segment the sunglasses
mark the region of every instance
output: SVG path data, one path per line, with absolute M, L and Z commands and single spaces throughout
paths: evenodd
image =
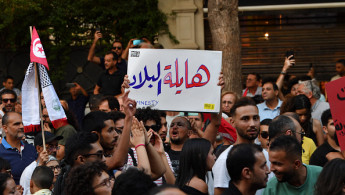
M 260 134 L 261 137 L 265 139 L 266 139 L 270 136 L 269 135 L 267 131 L 262 131 Z
M 121 50 L 123 48 L 121 47 L 112 47 L 112 49 L 117 50 L 115 49 Z
M 149 129 L 155 130 L 153 131 L 158 132 L 160 130 L 161 126 L 159 125 L 152 125 L 150 126 L 145 126 L 145 128 L 148 132 Z
M 9 100 L 11 103 L 15 103 L 16 101 L 14 98 L 12 99 L 2 99 L 3 102 L 7 103 Z

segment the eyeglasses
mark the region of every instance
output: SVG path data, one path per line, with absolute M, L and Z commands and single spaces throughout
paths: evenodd
M 111 187 L 111 182 L 114 182 L 114 178 L 110 176 L 110 177 L 105 179 L 99 184 L 93 187 L 93 189 L 94 189 L 104 186 Z
M 104 155 L 104 154 L 103 150 L 102 152 L 93 153 L 89 154 L 85 154 L 81 156 L 88 157 L 95 155 L 97 158 L 102 159 Z
M 59 150 L 60 148 L 60 146 L 50 145 L 49 145 L 45 148 L 47 148 L 47 150 L 51 151 L 55 150 Z
M 55 165 L 57 166 L 47 166 L 51 169 L 53 170 L 51 171 L 60 170 L 61 170 L 61 166 L 59 165 Z
M 265 139 L 267 139 L 269 137 L 269 133 L 266 131 L 262 131 L 260 134 L 261 137 Z
M 2 99 L 3 102 L 6 103 L 9 101 L 12 103 L 15 103 L 16 102 L 15 98 L 11 98 L 13 99 Z
M 152 129 L 156 132 L 158 132 L 160 130 L 161 126 L 159 125 L 153 125 L 149 126 L 145 126 L 146 131 L 147 130 Z
M 305 136 L 306 134 L 301 128 L 300 132 L 296 131 L 292 131 L 299 134 L 301 134 L 301 136 Z
M 112 47 L 112 49 L 117 50 L 115 49 L 121 50 L 123 48 L 121 47 Z

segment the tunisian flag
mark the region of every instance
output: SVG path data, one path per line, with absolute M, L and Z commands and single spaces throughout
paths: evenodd
M 45 53 L 39 37 L 37 32 L 34 26 L 33 28 L 32 37 L 31 41 L 30 54 L 30 60 L 31 62 L 35 62 L 39 63 L 43 65 L 49 70 L 49 69 Z
M 37 64 L 38 68 L 37 72 L 38 72 L 40 79 L 40 84 L 48 113 L 50 119 L 55 129 L 57 129 L 68 124 L 66 116 L 47 72 L 46 67 L 48 68 L 48 64 L 44 53 L 42 45 L 39 39 L 35 28 L 33 28 L 32 41 L 30 54 L 31 61 L 36 62 L 40 61 L 46 63 L 45 65 L 39 63 Z M 34 63 L 31 62 L 28 67 L 22 87 L 22 116 L 24 127 L 24 132 L 29 135 L 35 135 L 41 131 L 40 122 L 39 105 L 40 101 L 38 98 L 39 89 L 38 91 L 38 85 L 35 84 L 35 68 Z M 40 54 L 38 57 L 35 52 Z M 42 52 L 40 51 L 42 48 Z

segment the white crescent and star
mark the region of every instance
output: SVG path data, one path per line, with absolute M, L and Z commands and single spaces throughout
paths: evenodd
M 36 57 L 41 58 L 46 58 L 45 53 L 43 49 L 43 47 L 39 38 L 36 38 L 33 42 L 33 53 Z

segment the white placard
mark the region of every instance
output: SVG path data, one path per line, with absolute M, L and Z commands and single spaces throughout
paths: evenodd
M 217 86 L 219 74 L 221 70 L 222 54 L 220 51 L 185 50 L 163 49 L 130 49 L 129 53 L 128 68 L 128 74 L 130 81 L 130 92 L 129 97 L 136 100 L 138 108 L 149 107 L 153 109 L 172 111 L 207 112 L 220 112 L 220 98 L 221 88 Z

